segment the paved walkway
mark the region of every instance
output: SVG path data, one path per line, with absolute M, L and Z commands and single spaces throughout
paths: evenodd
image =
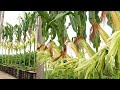
M 16 79 L 16 78 L 8 74 L 1 71 L 0 72 L 0 79 Z

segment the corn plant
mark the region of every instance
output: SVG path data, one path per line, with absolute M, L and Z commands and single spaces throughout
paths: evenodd
M 36 14 L 35 12 L 31 13 L 26 13 L 25 11 L 24 18 L 20 17 L 20 22 L 19 26 L 17 23 L 15 26 L 10 25 L 12 24 L 7 23 L 5 24 L 7 25 L 3 26 L 2 31 L 2 40 L 1 44 L 2 52 L 2 59 L 1 63 L 5 65 L 11 66 L 15 66 L 17 68 L 24 68 L 25 70 L 27 69 L 31 70 L 29 69 L 33 67 L 35 68 L 36 60 L 35 62 L 36 53 L 34 53 L 35 51 L 35 40 L 34 31 L 36 18 Z M 29 54 L 26 51 L 26 47 L 29 46 L 30 46 L 29 50 L 30 48 Z M 31 51 L 31 45 L 34 44 L 34 52 Z M 22 49 L 24 49 L 24 54 L 20 53 L 22 52 Z M 13 55 L 13 50 L 15 51 L 15 55 Z M 5 52 L 3 55 L 3 51 L 5 48 Z M 27 31 L 29 33 L 28 35 L 30 36 L 27 36 Z M 22 35 L 24 35 L 24 37 L 22 40 Z M 6 52 L 8 51 L 8 56 Z M 31 62 L 31 58 L 33 59 Z M 34 61 L 34 65 L 33 63 Z M 29 56 L 29 59 L 28 57 Z
M 30 46 L 30 49 L 29 52 L 31 52 L 31 46 L 34 43 L 35 44 L 35 40 L 34 40 L 34 34 L 33 34 L 34 28 L 35 28 L 35 22 L 36 22 L 36 13 L 34 12 L 32 14 L 31 13 L 27 13 L 25 11 L 24 18 L 22 18 L 22 32 L 24 36 L 23 41 L 24 42 L 24 54 L 26 58 L 26 54 L 25 53 L 26 53 L 26 50 L 25 49 L 28 44 Z M 32 66 L 30 65 L 30 57 L 29 57 L 29 66 Z M 27 32 L 28 32 L 29 36 L 27 36 Z M 26 41 L 26 37 L 28 39 L 28 41 Z M 25 64 L 25 61 L 24 61 L 24 64 Z M 25 42 L 27 43 L 25 44 Z M 35 47 L 35 45 L 34 46 Z M 34 48 L 35 49 L 35 48 Z
M 118 34 L 120 32 L 114 32 L 119 30 L 119 20 L 120 20 L 118 11 L 102 11 L 100 18 L 98 16 L 99 11 L 89 11 L 89 20 L 92 25 L 91 30 L 90 28 L 91 33 L 89 37 L 90 37 L 90 41 L 93 43 L 93 47 L 96 48 L 96 54 L 92 49 L 86 41 L 86 33 L 85 35 L 86 29 L 86 19 L 87 21 L 86 15 L 86 11 L 63 11 L 65 12 L 59 11 L 38 11 L 38 13 L 42 18 L 43 26 L 42 24 L 43 35 L 47 41 L 49 35 L 54 36 L 58 35 L 58 41 L 60 44 L 61 49 L 62 49 L 60 53 L 61 54 L 64 47 L 64 46 L 66 39 L 65 37 L 68 37 L 68 35 L 64 33 L 60 34 L 62 32 L 66 32 L 67 28 L 62 31 L 62 26 L 64 29 L 65 22 L 64 20 L 63 23 L 60 19 L 65 20 L 66 16 L 69 15 L 70 21 L 70 26 L 71 24 L 73 29 L 77 34 L 77 36 L 75 40 L 74 41 L 74 48 L 72 48 L 75 52 L 77 56 L 78 57 L 78 61 L 76 58 L 69 57 L 69 59 L 65 58 L 60 58 L 58 54 L 57 60 L 56 58 L 52 60 L 52 57 L 54 57 L 54 55 L 52 55 L 51 59 L 50 56 L 48 58 L 50 59 L 49 63 L 48 67 L 52 69 L 50 76 L 50 77 L 57 78 L 68 78 L 69 75 L 66 73 L 74 72 L 72 73 L 73 77 L 71 78 L 86 78 L 84 79 L 91 78 L 106 78 L 107 75 L 107 78 L 119 78 L 119 69 L 118 71 L 119 65 L 118 55 L 117 54 L 119 40 L 118 42 L 119 35 L 117 38 L 116 34 L 113 34 L 113 36 L 109 37 L 107 33 L 104 31 L 100 25 L 100 23 L 105 22 L 105 19 L 107 16 L 109 25 L 113 27 L 113 32 L 117 33 Z M 100 39 L 100 35 L 106 44 L 106 46 L 99 51 L 98 50 L 101 41 Z M 84 47 L 90 57 L 90 59 L 86 60 L 86 58 L 83 58 L 84 54 L 84 50 L 82 50 Z M 49 29 L 54 31 L 49 33 Z M 39 58 L 39 52 L 38 54 L 38 59 L 39 61 L 41 56 Z M 70 59 L 73 60 L 73 64 L 72 61 L 70 61 L 68 60 Z M 43 62 L 44 61 L 44 57 L 41 61 Z M 51 54 L 51 49 L 49 50 L 50 54 Z M 115 52 L 111 53 L 114 49 Z M 56 30 L 56 32 L 54 29 L 55 26 Z M 114 36 L 114 38 L 110 38 Z M 73 45 L 73 41 L 71 44 Z M 77 52 L 79 52 L 79 54 L 76 53 Z M 63 60 L 67 60 L 68 61 L 65 61 Z M 64 39 L 62 38 L 63 36 L 64 38 Z M 116 42 L 114 41 L 115 39 L 116 41 Z M 114 44 L 114 45 L 111 44 L 115 43 Z M 45 52 L 44 49 L 43 52 Z M 83 51 L 82 53 L 80 52 Z M 118 69 L 113 69 L 116 68 Z M 62 39 L 62 43 L 61 41 Z M 65 72 L 65 76 L 64 74 Z
M 87 17 L 86 12 L 88 11 L 35 11 L 32 13 L 25 13 L 23 18 L 21 17 L 21 21 L 19 25 L 11 26 L 13 25 L 7 24 L 7 26 L 3 27 L 2 36 L 2 42 L 0 43 L 2 46 L 2 52 L 4 48 L 9 51 L 8 55 L 2 55 L 0 60 L 2 64 L 13 65 L 13 63 L 18 67 L 25 70 L 35 70 L 36 64 L 37 62 L 44 63 L 45 75 L 47 79 L 51 78 L 70 79 L 101 79 L 106 78 L 104 79 L 115 78 L 119 79 L 119 64 L 120 66 L 119 57 L 120 30 L 120 12 L 118 11 L 101 11 L 101 13 L 100 18 L 98 15 L 99 11 L 89 11 L 88 18 Z M 34 35 L 36 18 L 40 16 L 42 20 L 42 34 L 46 42 L 50 37 L 50 40 L 47 45 L 39 43 L 37 47 L 37 52 L 36 54 L 35 47 L 35 33 Z M 87 41 L 86 38 L 87 37 L 86 32 L 86 21 L 89 20 L 91 24 L 89 39 L 96 51 L 94 51 Z M 102 22 L 104 25 L 106 17 L 108 20 L 107 24 L 111 27 L 113 28 L 111 36 L 107 36 L 109 35 L 103 29 L 100 25 Z M 76 32 L 76 36 L 74 40 L 70 40 L 67 31 L 70 26 L 72 26 L 72 29 Z M 74 52 L 76 56 L 77 57 L 73 57 L 67 54 L 67 47 L 69 44 L 71 48 Z M 101 37 L 106 45 L 103 48 L 99 50 L 100 45 L 101 41 L 100 37 Z M 13 33 L 17 34 L 16 35 L 16 44 L 13 44 Z M 57 35 L 58 39 L 59 45 L 58 47 L 53 40 L 54 40 Z M 66 18 L 69 17 L 70 22 L 69 23 L 67 27 L 66 25 Z M 17 50 L 15 55 L 9 55 L 12 54 L 13 49 Z M 34 45 L 34 51 L 33 53 L 31 49 L 33 43 Z M 18 53 L 18 49 L 21 52 L 22 49 L 24 49 L 24 53 Z M 29 46 L 29 52 L 25 51 L 27 46 Z M 85 56 L 86 52 L 89 56 L 88 60 Z M 22 36 L 23 34 L 23 38 L 21 38 Z M 37 54 L 37 59 L 36 57 Z

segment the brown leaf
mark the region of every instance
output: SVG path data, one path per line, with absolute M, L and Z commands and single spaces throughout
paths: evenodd
M 97 23 L 95 21 L 92 25 L 92 26 L 90 30 L 90 41 L 92 41 L 96 34 L 96 32 L 98 29 Z
M 100 19 L 101 19 L 100 24 L 101 22 L 105 23 L 106 15 L 106 11 L 102 11 Z
M 74 41 L 74 42 L 76 46 L 81 38 L 82 40 L 82 36 L 80 36 L 76 37 L 76 39 Z

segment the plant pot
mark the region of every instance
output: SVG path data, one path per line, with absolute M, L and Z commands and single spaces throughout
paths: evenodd
M 5 71 L 5 67 L 3 65 L 2 67 L 2 71 Z
M 26 79 L 26 74 L 24 70 L 23 73 L 23 79 Z
M 25 73 L 25 79 L 28 79 L 28 74 L 26 70 Z
M 2 66 L 2 71 L 4 71 L 4 66 Z
M 32 71 L 28 71 L 28 79 L 36 79 L 36 72 Z
M 4 65 L 3 70 L 6 74 L 7 72 L 7 67 L 5 66 Z
M 0 71 L 2 71 L 11 75 L 19 79 L 36 79 L 36 72 L 32 71 L 28 71 L 20 70 L 19 71 L 17 76 L 17 69 L 15 67 L 11 67 L 0 65 Z
M 13 69 L 13 76 L 17 78 L 18 78 L 17 74 L 17 70 L 14 66 Z
M 1 71 L 3 71 L 3 66 L 1 64 Z
M 0 64 L 0 72 L 2 67 Z
M 11 67 L 11 74 L 13 77 L 13 67 Z
M 10 74 L 10 67 L 7 67 L 6 65 L 6 73 Z
M 6 67 L 7 69 L 7 73 L 10 74 L 10 67 Z
M 22 79 L 22 72 L 23 74 L 22 70 L 19 70 L 19 72 L 18 79 Z
M 9 74 L 12 75 L 13 73 L 13 68 L 11 67 L 9 67 L 9 71 L 10 69 Z

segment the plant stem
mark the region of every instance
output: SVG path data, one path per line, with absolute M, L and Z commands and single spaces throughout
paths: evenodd
M 7 56 L 6 51 L 6 47 L 5 49 L 5 65 L 6 63 Z
M 3 41 L 2 44 L 2 65 L 3 63 L 3 55 L 4 57 L 3 52 Z
M 35 48 L 36 44 L 35 39 L 35 35 L 34 38 L 34 64 L 33 65 L 35 66 L 33 66 L 35 70 L 36 66 L 36 58 L 37 56 Z
M 25 45 L 25 38 L 24 41 L 24 68 L 26 64 L 25 65 L 26 61 L 25 63 L 26 54 Z
M 119 79 L 119 65 L 118 54 L 116 54 L 115 59 L 115 79 Z
M 31 66 L 31 62 L 30 64 L 31 58 L 31 34 L 30 37 L 30 46 L 29 57 L 29 68 Z

